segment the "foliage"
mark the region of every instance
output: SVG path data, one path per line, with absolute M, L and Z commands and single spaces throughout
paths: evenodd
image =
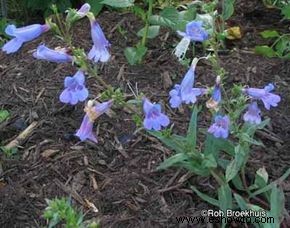
M 8 111 L 4 109 L 0 109 L 0 123 L 4 121 L 9 118 L 10 115 Z
M 269 8 L 276 8 L 281 10 L 281 14 L 284 16 L 284 19 L 290 19 L 290 4 L 289 0 L 263 0 L 263 3 Z
M 61 223 L 63 222 L 67 228 L 82 228 L 80 227 L 86 228 L 84 227 L 91 228 L 98 228 L 99 226 L 96 222 L 91 222 L 87 224 L 83 221 L 83 217 L 82 213 L 79 212 L 74 209 L 71 204 L 71 200 L 70 200 L 63 198 L 60 199 L 56 198 L 57 199 L 50 200 L 46 200 L 46 201 L 48 205 L 45 210 L 43 216 L 44 218 L 48 220 L 49 225 L 48 226 L 49 228 L 56 227 L 56 225 Z
M 273 41 L 272 45 L 268 46 L 268 45 L 257 46 L 255 47 L 255 51 L 257 54 L 264 55 L 264 56 L 272 58 L 273 57 L 277 57 L 285 59 L 290 59 L 290 34 L 284 34 L 280 35 L 277 31 L 273 30 L 266 30 L 261 33 L 261 35 L 264 39 L 273 40 Z

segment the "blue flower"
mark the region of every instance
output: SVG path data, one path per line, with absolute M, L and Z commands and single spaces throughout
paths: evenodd
M 90 4 L 86 3 L 81 6 L 81 7 L 76 13 L 80 18 L 85 17 L 89 12 L 91 7 Z
M 251 123 L 252 124 L 260 124 L 261 122 L 261 118 L 260 114 L 261 112 L 259 108 L 258 107 L 257 102 L 252 102 L 252 103 L 248 105 L 248 109 L 246 113 L 243 116 L 244 121 L 247 122 Z
M 63 92 L 61 93 L 60 97 L 60 101 L 64 103 L 68 103 L 72 105 L 74 105 L 78 103 L 80 100 L 81 102 L 83 101 L 87 98 L 89 93 L 84 83 L 85 83 L 85 77 L 83 72 L 79 70 L 76 74 L 72 77 L 69 76 L 65 78 L 64 84 L 65 88 Z
M 42 34 L 44 32 L 48 31 L 50 27 L 46 24 L 42 25 L 38 24 L 35 24 L 27 26 L 23 27 L 17 29 L 15 25 L 8 25 L 5 30 L 5 33 L 10 36 L 14 37 L 14 38 L 7 42 L 2 48 L 2 50 L 8 54 L 13 53 L 19 50 L 23 43 L 26 42 L 30 41 L 36 38 Z
M 100 61 L 102 62 L 106 62 L 109 60 L 110 56 L 108 49 L 110 47 L 110 43 L 109 42 L 106 38 L 100 26 L 95 19 L 91 19 L 91 34 L 93 42 L 94 43 L 93 46 L 88 55 L 88 57 L 91 61 L 92 59 L 96 62 Z
M 219 138 L 227 138 L 229 134 L 229 129 L 230 121 L 229 117 L 225 115 L 226 116 L 217 115 L 215 118 L 215 122 L 212 124 L 208 130 L 208 132 L 214 135 L 214 137 Z
M 177 108 L 183 103 L 188 104 L 193 103 L 193 104 L 197 101 L 196 97 L 204 94 L 207 90 L 202 88 L 193 88 L 195 76 L 195 68 L 196 64 L 192 64 L 192 65 L 185 75 L 180 85 L 176 84 L 173 89 L 169 92 L 170 98 L 170 106 L 173 108 Z
M 207 108 L 216 110 L 216 111 L 218 110 L 218 106 L 222 99 L 221 89 L 220 84 L 220 76 L 218 76 L 216 80 L 216 83 L 213 90 L 211 98 L 206 102 L 206 104 Z
M 208 39 L 208 34 L 204 28 L 203 27 L 203 22 L 201 21 L 191 21 L 193 22 L 189 22 L 186 26 L 186 28 L 185 32 L 182 32 L 178 31 L 178 34 L 184 37 L 186 37 L 190 38 L 191 41 L 200 42 L 202 42 Z
M 278 95 L 271 93 L 270 93 L 273 89 L 274 91 L 274 85 L 271 83 L 270 83 L 262 89 L 254 88 L 248 88 L 243 90 L 252 98 L 255 99 L 263 100 L 261 101 L 264 103 L 264 107 L 268 110 L 270 110 L 271 106 L 276 107 L 281 100 L 281 97 Z
M 143 124 L 144 128 L 148 130 L 152 130 L 152 129 L 157 131 L 161 130 L 161 126 L 164 127 L 168 126 L 170 122 L 169 118 L 165 115 L 166 114 L 161 113 L 161 108 L 160 104 L 152 104 L 149 100 L 145 98 L 144 101 L 143 106 L 143 110 L 145 114 L 145 118 L 143 122 Z
M 39 45 L 37 49 L 33 54 L 33 55 L 35 58 L 49 61 L 59 63 L 70 62 L 73 60 L 72 56 L 66 53 L 65 51 L 61 50 L 53 50 L 48 48 L 44 45 Z
M 106 102 L 105 102 L 94 105 L 93 101 L 89 101 L 85 109 L 86 114 L 85 115 L 81 124 L 80 128 L 76 131 L 76 136 L 80 138 L 81 141 L 84 141 L 88 139 L 96 143 L 97 143 L 97 139 L 94 133 L 93 132 L 93 125 L 95 121 L 98 117 L 104 113 L 109 110 L 109 109 L 112 105 L 113 102 L 111 100 Z

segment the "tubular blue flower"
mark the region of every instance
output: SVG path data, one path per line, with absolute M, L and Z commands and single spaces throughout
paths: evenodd
M 214 135 L 214 137 L 219 138 L 227 138 L 229 134 L 229 129 L 230 121 L 229 117 L 225 115 L 226 116 L 217 115 L 215 118 L 215 122 L 212 124 L 208 130 L 208 132 Z
M 74 105 L 78 103 L 79 101 L 81 102 L 85 100 L 88 96 L 89 93 L 87 88 L 85 86 L 85 77 L 83 72 L 79 70 L 76 74 L 72 77 L 69 76 L 65 78 L 64 84 L 65 88 L 61 94 L 60 97 L 60 101 L 64 103 L 68 103 L 72 105 Z
M 77 10 L 77 15 L 81 18 L 85 17 L 87 15 L 91 8 L 90 4 L 86 3 L 85 4 L 84 3 L 78 11 Z
M 35 58 L 49 61 L 58 63 L 71 62 L 73 59 L 73 57 L 65 52 L 64 50 L 53 50 L 48 48 L 44 45 L 39 45 L 37 49 L 33 54 L 33 55 Z
M 191 41 L 200 42 L 202 42 L 208 39 L 208 34 L 204 28 L 203 27 L 203 22 L 201 21 L 191 21 L 193 22 L 189 22 L 186 26 L 186 28 L 185 32 L 182 32 L 178 31 L 178 34 L 184 37 L 188 37 Z
M 96 143 L 98 143 L 97 138 L 93 132 L 93 125 L 95 121 L 98 117 L 104 113 L 109 110 L 109 109 L 112 105 L 113 102 L 111 100 L 106 102 L 100 103 L 96 105 L 93 104 L 93 101 L 89 101 L 87 105 L 84 110 L 86 113 L 81 124 L 80 128 L 77 130 L 76 135 L 81 141 L 90 140 Z
M 185 75 L 180 85 L 176 84 L 173 89 L 169 92 L 170 98 L 170 106 L 173 108 L 177 108 L 183 103 L 189 104 L 191 103 L 195 103 L 197 99 L 196 97 L 202 95 L 206 92 L 206 89 L 200 88 L 193 88 L 195 76 L 195 69 L 197 61 L 195 61 Z
M 246 113 L 243 116 L 244 121 L 247 122 L 251 123 L 252 124 L 260 124 L 261 122 L 261 118 L 260 114 L 261 112 L 259 108 L 258 107 L 257 102 L 252 102 L 252 103 L 248 105 L 248 109 Z
M 161 130 L 161 126 L 164 127 L 168 126 L 170 122 L 169 118 L 165 115 L 166 114 L 161 113 L 161 108 L 160 104 L 152 104 L 149 100 L 145 98 L 144 101 L 143 106 L 143 110 L 145 114 L 145 118 L 143 122 L 143 124 L 144 128 L 148 130 L 152 130 L 152 129 L 157 131 Z
M 273 89 L 274 91 L 274 85 L 271 83 L 270 83 L 262 89 L 254 88 L 250 88 L 244 89 L 247 95 L 254 99 L 262 100 L 263 104 L 264 102 L 264 107 L 268 110 L 270 110 L 271 106 L 276 107 L 281 100 L 281 97 L 278 95 L 271 93 L 270 93 Z
M 216 111 L 218 110 L 218 106 L 222 99 L 220 84 L 220 76 L 218 76 L 216 80 L 216 83 L 214 87 L 213 92 L 211 97 L 206 103 L 207 108 L 216 110 Z
M 183 37 L 176 47 L 174 53 L 176 57 L 180 60 L 182 60 L 183 59 L 191 41 L 198 42 L 202 42 L 208 39 L 208 35 L 207 31 L 203 28 L 203 22 L 201 21 L 193 21 L 188 23 L 187 23 L 185 32 L 177 31 L 178 34 Z
M 46 24 L 42 25 L 38 24 L 35 24 L 27 26 L 23 27 L 17 29 L 15 25 L 8 25 L 5 30 L 5 33 L 10 36 L 14 37 L 14 38 L 7 42 L 2 48 L 2 50 L 8 54 L 18 51 L 25 41 L 26 42 L 31 41 L 39 36 L 44 32 L 48 31 L 50 27 Z
M 93 58 L 94 62 L 102 61 L 100 62 L 106 62 L 109 60 L 110 56 L 108 49 L 110 47 L 110 43 L 109 42 L 106 38 L 100 26 L 95 19 L 90 19 L 91 25 L 91 34 L 93 42 L 94 43 L 93 46 L 88 55 L 88 57 L 91 61 Z

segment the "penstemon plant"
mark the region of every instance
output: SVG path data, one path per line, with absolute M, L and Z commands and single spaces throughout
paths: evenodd
M 65 21 L 55 6 L 51 6 L 54 13 L 51 17 L 47 18 L 45 24 L 35 24 L 27 26 L 21 28 L 17 28 L 13 25 L 8 25 L 5 30 L 6 34 L 13 38 L 2 47 L 2 50 L 8 54 L 14 53 L 18 51 L 24 43 L 33 40 L 45 32 L 52 30 L 65 44 L 63 48 L 52 49 L 43 44 L 39 45 L 33 55 L 33 57 L 40 60 L 44 60 L 57 63 L 72 63 L 77 69 L 75 75 L 65 77 L 64 82 L 64 89 L 61 93 L 59 98 L 61 102 L 65 104 L 76 105 L 77 103 L 86 101 L 89 95 L 89 92 L 85 85 L 85 74 L 89 74 L 95 76 L 96 80 L 106 89 L 111 90 L 111 95 L 115 93 L 114 89 L 105 83 L 97 73 L 96 64 L 100 62 L 105 63 L 110 59 L 110 55 L 109 51 L 110 43 L 106 38 L 99 24 L 96 20 L 94 16 L 90 11 L 90 5 L 86 3 L 78 10 L 72 9 L 68 9 Z M 93 124 L 95 120 L 112 106 L 113 100 L 101 103 L 98 103 L 94 100 L 89 100 L 84 108 L 85 114 L 82 123 L 75 135 L 83 141 L 88 139 L 97 143 L 97 140 L 93 133 Z M 86 54 L 83 49 L 73 46 L 71 31 L 73 24 L 84 17 L 89 19 L 91 27 L 91 34 L 93 45 L 90 51 Z
M 160 164 L 159 169 L 166 169 L 170 167 L 182 167 L 197 175 L 205 177 L 212 176 L 218 184 L 218 199 L 213 198 L 198 190 L 194 185 L 190 188 L 205 201 L 224 211 L 228 209 L 237 210 L 250 210 L 257 211 L 264 210 L 267 216 L 273 217 L 275 222 L 273 227 L 279 227 L 285 214 L 284 203 L 284 195 L 279 185 L 290 173 L 290 168 L 280 179 L 268 184 L 268 174 L 263 167 L 257 170 L 254 182 L 250 184 L 246 178 L 246 169 L 251 150 L 251 145 L 264 145 L 254 138 L 255 131 L 265 128 L 270 119 L 262 120 L 260 107 L 262 103 L 267 110 L 277 106 L 281 99 L 279 95 L 272 93 L 275 86 L 271 83 L 262 88 L 253 88 L 248 86 L 234 85 L 230 88 L 225 84 L 226 72 L 221 66 L 218 51 L 222 44 L 223 26 L 216 26 L 217 18 L 220 17 L 215 9 L 217 1 L 214 1 L 207 5 L 201 5 L 205 13 L 196 15 L 196 20 L 191 21 L 184 26 L 178 26 L 178 33 L 182 38 L 173 53 L 182 61 L 191 42 L 201 42 L 211 53 L 204 57 L 194 58 L 181 83 L 176 85 L 169 93 L 169 103 L 172 108 L 178 108 L 184 105 L 188 105 L 192 112 L 186 136 L 173 133 L 173 126 L 168 129 L 162 129 L 170 126 L 170 118 L 163 112 L 160 104 L 153 103 L 142 94 L 135 94 L 135 100 L 126 101 L 124 95 L 120 89 L 116 89 L 105 83 L 97 72 L 97 63 L 109 61 L 110 57 L 109 49 L 110 45 L 94 16 L 90 11 L 90 4 L 84 4 L 79 10 L 69 9 L 65 21 L 53 6 L 55 14 L 46 20 L 44 25 L 36 24 L 20 28 L 10 25 L 4 31 L 13 38 L 3 46 L 2 50 L 8 54 L 17 52 L 24 43 L 32 40 L 51 29 L 65 44 L 63 49 L 51 49 L 42 43 L 32 55 L 37 59 L 60 63 L 72 63 L 77 69 L 75 75 L 65 77 L 64 88 L 59 97 L 62 103 L 73 105 L 87 100 L 89 92 L 85 85 L 85 74 L 93 76 L 105 88 L 101 95 L 102 103 L 97 102 L 97 99 L 87 101 L 84 110 L 85 114 L 81 124 L 75 135 L 82 141 L 88 140 L 97 143 L 97 137 L 94 132 L 93 127 L 97 118 L 115 105 L 125 107 L 135 114 L 133 118 L 137 123 L 175 152 L 175 154 Z M 71 33 L 71 28 L 76 21 L 86 17 L 90 22 L 93 45 L 89 53 L 85 53 L 83 49 L 73 45 Z M 201 59 L 209 61 L 216 75 L 215 83 L 212 87 L 204 88 L 194 88 L 195 78 L 195 68 Z M 212 117 L 212 122 L 207 129 L 198 128 L 198 117 L 203 113 L 210 113 Z M 203 108 L 202 104 L 197 105 L 201 96 L 207 96 L 208 100 Z M 138 110 L 133 105 L 143 109 L 144 117 L 143 121 Z M 161 21 L 162 16 L 153 15 L 153 19 Z M 205 138 L 204 142 L 200 145 L 198 138 Z M 162 21 L 168 25 L 175 26 L 169 21 Z M 260 222 L 259 227 L 270 227 Z M 224 228 L 226 221 L 222 219 Z
M 144 103 L 144 111 L 146 115 L 143 124 L 145 129 L 176 153 L 167 159 L 159 165 L 159 171 L 171 167 L 182 167 L 197 175 L 204 176 L 212 176 L 218 184 L 218 200 L 200 191 L 195 186 L 191 186 L 192 190 L 202 199 L 223 211 L 225 216 L 228 209 L 257 212 L 252 217 L 265 216 L 274 218 L 271 223 L 266 223 L 261 220 L 246 220 L 254 222 L 257 227 L 280 227 L 280 224 L 285 226 L 284 217 L 287 213 L 284 207 L 284 194 L 279 184 L 289 176 L 290 169 L 280 178 L 272 183 L 268 183 L 268 175 L 264 167 L 258 168 L 254 181 L 250 184 L 246 177 L 246 169 L 250 155 L 252 145 L 264 146 L 261 142 L 254 138 L 255 131 L 263 129 L 269 123 L 269 119 L 262 120 L 260 108 L 262 104 L 266 110 L 276 107 L 281 100 L 280 96 L 272 93 L 275 86 L 271 83 L 261 88 L 252 88 L 248 86 L 234 85 L 230 89 L 224 84 L 226 72 L 220 65 L 220 60 L 218 54 L 218 48 L 223 45 L 220 34 L 224 32 L 213 23 L 210 34 L 203 25 L 203 21 L 196 20 L 187 24 L 185 32 L 177 31 L 183 38 L 176 48 L 175 53 L 179 60 L 183 59 L 190 42 L 206 42 L 212 53 L 205 57 L 194 58 L 180 85 L 176 84 L 169 94 L 170 98 L 169 103 L 172 108 L 178 108 L 183 104 L 191 105 L 192 113 L 186 136 L 172 133 L 172 128 L 160 131 L 161 127 L 165 127 L 169 125 L 168 117 L 161 112 L 160 106 L 154 104 L 149 106 Z M 213 88 L 194 88 L 195 74 L 195 69 L 200 59 L 208 60 L 217 76 Z M 202 112 L 211 113 L 213 121 L 207 130 L 198 128 L 198 117 Z M 200 96 L 211 96 L 205 104 L 207 110 L 196 103 Z M 199 18 L 212 17 L 211 21 L 215 21 L 219 17 L 215 11 L 199 16 Z M 197 140 L 199 134 L 204 135 L 205 139 L 201 147 Z M 220 220 L 224 228 L 228 220 Z

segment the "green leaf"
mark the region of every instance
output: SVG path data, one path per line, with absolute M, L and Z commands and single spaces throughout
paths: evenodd
M 258 54 L 271 58 L 276 56 L 277 55 L 275 51 L 270 47 L 265 45 L 261 46 L 256 46 L 255 48 L 255 52 Z
M 235 156 L 234 161 L 233 159 L 227 167 L 226 170 L 226 181 L 228 182 L 234 178 L 237 175 L 245 160 L 245 154 L 243 148 L 239 145 L 235 147 Z
M 219 201 L 209 196 L 208 195 L 201 192 L 195 187 L 194 186 L 190 186 L 193 191 L 201 198 L 208 203 L 217 207 L 219 207 L 220 203 L 219 205 Z
M 280 36 L 278 32 L 274 30 L 266 30 L 260 33 L 262 37 L 266 39 L 271 38 L 279 37 Z
M 127 47 L 125 50 L 125 56 L 130 65 L 134 65 L 138 63 L 141 63 L 143 58 L 145 55 L 147 51 L 147 48 L 143 46 L 139 45 L 141 46 L 135 47 Z
M 260 141 L 258 141 L 249 136 L 247 133 L 241 133 L 240 135 L 240 139 L 245 142 L 247 142 L 254 145 L 260 146 L 264 146 L 264 144 Z
M 290 53 L 290 36 L 285 36 L 283 37 L 279 40 L 275 46 L 275 48 L 277 55 L 281 58 L 282 58 L 286 55 Z
M 256 191 L 254 193 L 250 194 L 250 197 L 253 197 L 257 195 L 261 194 L 270 190 L 277 184 L 278 184 L 285 180 L 290 174 L 290 167 L 282 176 L 275 181 L 269 184 L 263 188 Z
M 290 4 L 286 5 L 281 9 L 282 16 L 283 14 L 285 19 L 290 19 Z
M 134 0 L 104 0 L 100 3 L 107 5 L 118 8 L 122 8 L 134 6 Z
M 164 161 L 158 166 L 157 170 L 161 170 L 166 169 L 177 164 L 178 163 L 184 162 L 183 161 L 188 159 L 188 155 L 187 155 L 184 153 L 179 153 L 177 154 L 176 154 L 172 156 Z
M 246 133 L 247 134 L 251 137 L 253 137 L 253 136 L 256 131 L 256 130 L 260 130 L 264 128 L 269 124 L 270 120 L 269 118 L 263 121 L 259 124 L 257 125 L 246 123 L 244 124 L 242 128 L 242 132 Z
M 247 202 L 242 198 L 244 197 L 242 197 L 238 194 L 234 193 L 234 197 L 239 206 L 241 210 L 247 210 L 248 208 Z
M 0 109 L 0 123 L 4 121 L 9 118 L 10 115 L 8 111 L 6 110 Z
M 245 187 L 244 187 L 241 179 L 239 175 L 237 175 L 231 180 L 235 187 L 239 190 L 245 190 Z
M 188 22 L 194 20 L 196 16 L 196 8 L 194 7 L 189 7 L 188 9 L 183 11 L 179 12 L 179 18 L 183 20 L 184 21 Z
M 91 8 L 90 10 L 95 16 L 99 14 L 101 11 L 104 5 L 102 2 L 101 4 L 102 0 L 86 0 L 86 2 L 90 4 Z
M 189 151 L 195 151 L 196 143 L 197 137 L 196 139 L 197 131 L 197 122 L 198 108 L 195 106 L 194 106 L 191 117 L 187 132 L 186 141 L 187 139 L 187 145 L 189 149 Z
M 219 207 L 222 211 L 226 212 L 228 209 L 232 209 L 233 207 L 232 193 L 230 188 L 228 184 L 224 184 L 218 189 L 218 193 Z M 225 227 L 225 222 L 226 221 L 222 220 L 222 227 Z
M 134 5 L 131 10 L 132 10 L 135 15 L 139 17 L 145 22 L 147 14 L 146 13 L 141 7 Z
M 174 135 L 174 134 L 169 136 L 165 135 L 163 135 L 163 133 L 159 131 L 148 131 L 149 133 L 158 139 L 168 147 L 178 153 L 184 153 L 185 151 L 185 142 L 186 142 L 184 137 L 178 135 Z
M 156 25 L 152 25 L 154 26 L 149 26 L 147 36 L 148 39 L 152 39 L 156 37 L 157 36 L 158 36 L 160 28 L 160 26 Z M 144 37 L 143 36 L 145 32 L 145 27 L 143 28 L 142 29 L 138 31 L 137 35 L 140 37 Z
M 208 154 L 210 155 L 205 156 L 203 162 L 202 160 L 202 165 L 207 168 L 215 168 L 217 167 L 217 163 L 213 154 Z
M 234 6 L 235 0 L 224 0 L 223 6 L 224 6 L 222 15 L 224 20 L 226 20 L 230 18 L 234 12 Z
M 274 185 L 271 192 L 270 203 L 271 205 L 270 214 L 273 218 L 274 217 L 275 224 L 274 224 L 276 228 L 279 228 L 282 215 L 283 215 L 283 211 L 285 203 L 285 198 L 282 190 L 275 185 Z
M 268 182 L 268 174 L 265 168 L 264 167 L 259 169 L 256 172 L 255 181 L 255 185 L 256 185 L 260 188 L 262 188 L 266 186 Z
M 232 156 L 236 155 L 235 154 L 235 148 L 233 143 L 228 140 L 223 139 L 219 138 L 215 138 L 212 134 L 207 134 L 206 139 L 204 153 L 205 155 L 210 154 L 214 154 L 214 155 L 217 160 L 219 151 L 223 151 L 227 153 Z
M 160 13 L 160 15 L 152 15 L 149 19 L 149 23 L 154 25 L 158 25 L 171 28 L 174 29 L 175 25 L 178 23 L 179 19 L 179 14 L 177 10 L 173 7 L 166 7 L 168 8 L 164 8 Z

